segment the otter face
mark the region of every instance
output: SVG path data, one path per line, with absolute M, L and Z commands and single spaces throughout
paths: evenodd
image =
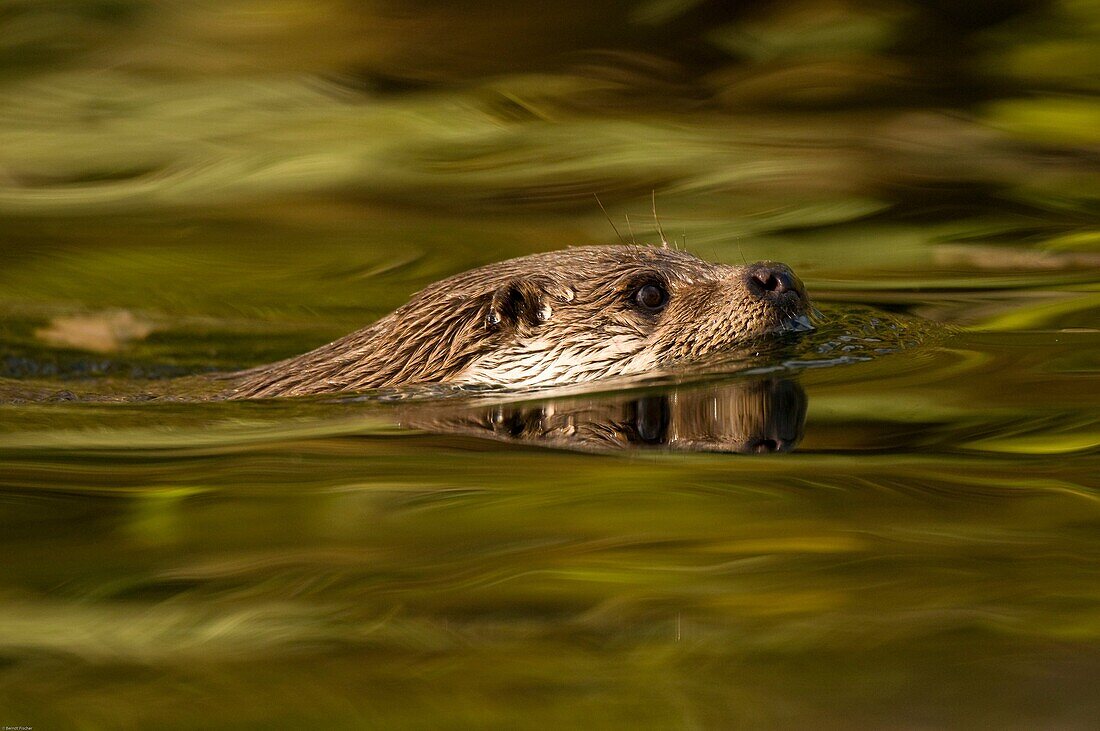
M 566 385 L 605 377 L 646 373 L 680 360 L 700 358 L 740 346 L 761 335 L 808 327 L 808 301 L 802 283 L 784 264 L 762 263 L 741 267 L 712 264 L 682 252 L 643 246 L 600 246 L 576 248 L 518 258 L 471 270 L 433 284 L 412 297 L 408 303 L 369 326 L 300 356 L 243 372 L 230 398 L 245 398 L 318 394 L 425 383 L 473 384 L 517 387 Z
M 808 299 L 801 281 L 783 264 L 766 262 L 740 267 L 708 263 L 683 252 L 647 247 L 607 246 L 565 250 L 505 262 L 505 276 L 484 298 L 485 347 L 451 380 L 459 383 L 532 386 L 569 384 L 603 377 L 644 373 L 679 360 L 697 359 L 742 345 L 756 337 L 787 330 L 808 329 Z

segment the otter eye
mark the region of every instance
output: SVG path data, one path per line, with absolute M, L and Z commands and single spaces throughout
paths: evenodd
M 668 292 L 663 286 L 653 283 L 649 283 L 638 288 L 634 294 L 633 298 L 636 303 L 643 308 L 650 310 L 657 310 L 663 307 L 668 301 Z

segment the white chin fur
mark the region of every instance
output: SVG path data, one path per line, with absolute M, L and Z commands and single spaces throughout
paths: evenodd
M 643 352 L 644 343 L 637 338 L 628 336 L 617 336 L 609 339 L 596 348 L 575 346 L 569 347 L 554 344 L 545 340 L 536 340 L 520 344 L 517 348 L 486 355 L 476 360 L 454 379 L 457 383 L 473 385 L 497 385 L 531 387 L 569 384 L 613 376 L 640 373 L 652 370 L 656 364 L 653 355 Z

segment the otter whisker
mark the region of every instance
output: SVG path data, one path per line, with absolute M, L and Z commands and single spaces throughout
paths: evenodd
M 616 227 L 596 193 L 592 193 L 602 212 L 604 213 L 605 217 L 611 226 L 617 237 L 620 242 L 625 245 L 626 243 Z
M 659 218 L 657 212 L 655 198 L 655 189 L 651 189 L 651 202 L 654 219 L 659 233 L 663 248 L 668 249 L 669 245 Z

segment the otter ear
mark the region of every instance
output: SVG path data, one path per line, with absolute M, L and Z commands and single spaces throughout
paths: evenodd
M 549 320 L 553 314 L 553 301 L 568 302 L 573 298 L 573 291 L 557 283 L 547 277 L 531 276 L 512 280 L 501 286 L 492 294 L 488 301 L 485 322 L 490 329 L 525 326 L 534 327 Z

